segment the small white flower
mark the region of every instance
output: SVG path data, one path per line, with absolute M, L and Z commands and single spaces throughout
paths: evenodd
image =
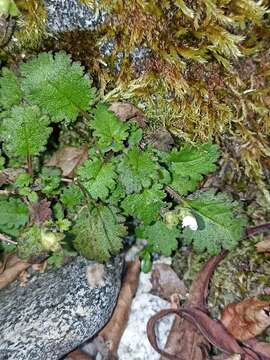
M 189 227 L 191 230 L 196 231 L 198 229 L 198 225 L 195 217 L 194 217 L 190 215 L 187 215 L 183 218 L 182 223 L 182 227 Z

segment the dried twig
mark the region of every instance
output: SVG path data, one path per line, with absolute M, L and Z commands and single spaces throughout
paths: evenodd
M 268 231 L 270 231 L 270 223 L 266 223 L 264 224 L 258 225 L 253 227 L 249 227 L 247 230 L 247 236 L 250 236 L 262 233 Z
M 117 359 L 117 352 L 120 341 L 127 324 L 129 316 L 132 301 L 137 289 L 139 277 L 140 269 L 140 262 L 138 258 L 136 260 L 129 263 L 128 266 L 127 272 L 124 278 L 123 283 L 118 299 L 117 304 L 112 317 L 108 324 L 102 329 L 97 338 L 107 345 L 108 349 L 108 360 Z
M 17 242 L 12 240 L 11 238 L 5 235 L 0 233 L 0 241 L 2 241 L 6 242 L 10 244 L 17 245 Z

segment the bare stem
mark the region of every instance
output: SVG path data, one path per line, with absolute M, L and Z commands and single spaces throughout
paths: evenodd
M 0 234 L 0 241 L 2 241 L 6 242 L 10 244 L 17 245 L 17 242 L 12 240 L 11 238 L 3 234 Z
M 179 193 L 174 190 L 169 186 L 167 186 L 166 185 L 165 190 L 176 202 L 180 204 L 181 202 L 182 204 L 183 200 Z
M 270 223 L 267 223 L 259 225 L 253 227 L 249 227 L 247 230 L 247 235 L 250 236 L 257 234 L 264 233 L 262 232 L 270 231 Z
M 27 162 L 28 172 L 31 177 L 33 177 L 33 170 L 32 157 L 33 156 L 29 155 L 27 157 Z
M 14 189 L 2 189 L 4 190 L 0 190 L 0 195 L 6 195 L 15 194 L 18 192 Z

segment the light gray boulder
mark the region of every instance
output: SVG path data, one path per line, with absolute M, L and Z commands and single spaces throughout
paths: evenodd
M 104 267 L 80 257 L 76 258 L 62 268 L 49 270 L 42 274 L 38 273 L 31 274 L 26 287 L 21 287 L 19 281 L 15 282 L 5 289 L 0 291 L 0 360 L 50 360 L 59 359 L 82 343 L 96 334 L 108 321 L 114 308 L 120 288 L 123 264 L 123 260 L 120 256 Z
M 47 27 L 50 32 L 57 32 L 68 31 L 76 29 L 81 30 L 85 29 L 92 30 L 99 24 L 103 22 L 104 20 L 105 13 L 99 10 L 90 9 L 90 7 L 84 4 L 78 0 L 45 0 L 45 4 L 47 11 Z

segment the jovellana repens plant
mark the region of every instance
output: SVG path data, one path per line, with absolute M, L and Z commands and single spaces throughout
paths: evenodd
M 16 73 L 6 68 L 2 69 L 0 81 L 0 96 L 1 116 L 0 131 L 2 146 L 0 181 L 2 188 L 0 195 L 0 233 L 10 242 L 16 242 L 17 252 L 21 258 L 30 260 L 49 255 L 52 263 L 60 264 L 64 256 L 75 249 L 87 258 L 104 262 L 121 250 L 124 237 L 132 232 L 134 227 L 136 236 L 147 240 L 147 244 L 141 253 L 146 271 L 149 266 L 152 252 L 169 255 L 180 246 L 181 242 L 192 244 L 196 251 L 217 254 L 221 248 L 233 249 L 241 239 L 246 221 L 239 206 L 226 194 L 213 191 L 196 191 L 204 176 L 215 171 L 219 153 L 217 146 L 208 143 L 191 146 L 174 147 L 171 152 L 163 152 L 144 143 L 142 130 L 136 123 L 120 121 L 105 105 L 97 100 L 91 80 L 78 63 L 73 63 L 68 55 L 61 53 L 43 53 L 20 66 Z M 74 173 L 65 177 L 62 162 L 67 148 L 63 148 L 60 160 L 52 165 L 50 150 L 59 148 L 56 134 L 60 131 L 76 132 L 83 123 L 88 138 L 81 139 L 80 147 L 71 148 L 84 153 Z M 16 245 L 4 245 L 8 249 Z

